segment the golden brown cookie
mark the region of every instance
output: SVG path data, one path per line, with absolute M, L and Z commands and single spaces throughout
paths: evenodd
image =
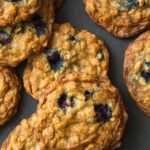
M 39 150 L 49 150 L 47 149 L 56 150 L 107 150 L 114 149 L 120 146 L 120 141 L 122 137 L 125 126 L 127 119 L 127 115 L 124 108 L 120 95 L 117 89 L 110 84 L 109 80 L 103 79 L 97 79 L 97 77 L 92 76 L 85 73 L 77 73 L 73 73 L 67 74 L 62 77 L 48 86 L 43 95 L 38 106 L 36 113 L 32 115 L 29 119 L 24 119 L 9 136 L 4 143 L 1 150 L 23 150 L 21 149 L 28 150 L 36 149 Z
M 36 52 L 41 50 L 42 47 L 46 47 L 48 42 L 51 31 L 53 20 L 53 4 L 51 0 L 47 1 L 48 0 L 43 0 L 45 1 L 40 10 L 41 11 L 30 18 L 30 19 L 25 22 L 22 22 L 17 25 L 13 27 L 9 27 L 1 28 L 0 31 L 0 64 L 3 65 L 9 65 L 14 67 L 27 58 L 32 52 Z M 49 27 L 49 32 L 48 30 Z
M 95 22 L 103 27 L 109 32 L 118 37 L 124 38 L 133 36 L 140 33 L 150 26 L 150 1 L 148 0 L 83 0 L 85 5 L 85 8 L 87 12 Z
M 149 94 L 150 86 L 150 31 L 147 31 L 147 32 L 143 34 L 137 39 L 132 43 L 131 43 L 127 49 L 125 54 L 124 69 L 124 76 L 126 84 L 130 93 L 134 100 L 141 109 L 148 115 L 150 115 L 150 92 Z
M 18 103 L 20 99 L 20 92 L 21 86 L 18 78 L 11 68 L 5 67 L 0 67 L 0 126 L 2 126 L 7 122 L 16 114 L 18 106 Z
M 32 15 L 39 10 L 39 9 L 41 5 L 41 0 L 26 0 L 28 1 L 20 0 L 1 0 L 0 3 L 0 27 L 3 27 L 9 25 L 14 25 L 21 22 L 21 21 L 25 21 L 26 20 Z
M 96 74 L 99 76 L 105 76 L 107 75 L 109 60 L 109 55 L 103 41 L 99 40 L 96 36 L 89 32 L 85 30 L 79 31 L 77 30 L 68 23 L 60 25 L 56 24 L 55 23 L 53 34 L 50 42 L 48 47 L 45 49 L 43 53 L 39 54 L 34 54 L 29 57 L 27 66 L 24 72 L 24 86 L 28 93 L 34 97 L 37 100 L 39 96 L 46 86 L 51 82 L 57 79 L 59 76 L 68 71 L 87 72 L 87 73 Z
M 59 9 L 64 1 L 65 0 L 53 0 L 54 2 L 55 9 Z

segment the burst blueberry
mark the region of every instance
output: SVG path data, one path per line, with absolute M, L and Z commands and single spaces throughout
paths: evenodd
M 64 62 L 60 55 L 61 54 L 57 51 L 54 51 L 50 49 L 45 49 L 45 53 L 47 57 L 49 63 L 53 71 L 56 72 L 61 69 L 64 65 L 64 63 L 62 62 Z
M 96 104 L 95 106 L 94 104 L 94 109 L 96 113 L 96 115 L 95 116 L 97 121 L 101 123 L 106 123 L 112 116 L 112 111 L 111 107 L 107 104 Z
M 92 98 L 94 94 L 94 91 L 85 91 L 84 96 L 85 94 L 85 99 L 86 101 Z
M 149 67 L 150 67 L 150 62 L 144 62 L 145 65 Z
M 129 10 L 135 8 L 139 6 L 139 1 L 137 0 L 123 0 L 123 2 L 121 4 L 123 7 Z
M 0 44 L 5 45 L 9 44 L 11 40 L 11 37 L 9 33 L 8 35 L 8 33 L 4 31 L 0 31 Z
M 34 15 L 31 19 L 31 24 L 36 30 L 38 36 L 41 36 L 45 34 L 46 30 L 46 24 L 43 20 L 43 16 L 41 14 L 38 14 Z
M 80 40 L 74 36 L 73 35 L 69 35 L 69 40 L 73 42 L 75 44 L 78 42 L 80 42 Z
M 75 103 L 74 101 L 74 97 L 70 97 L 66 95 L 68 94 L 64 93 L 63 93 L 57 101 L 57 103 L 58 107 L 65 110 L 67 106 L 68 107 L 74 107 Z
M 146 80 L 144 81 L 149 82 L 150 80 L 150 73 L 143 70 L 142 72 L 141 70 L 141 76 Z

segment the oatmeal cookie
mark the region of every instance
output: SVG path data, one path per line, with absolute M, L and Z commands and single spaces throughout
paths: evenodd
M 143 34 L 137 39 L 132 43 L 131 43 L 127 49 L 125 54 L 124 69 L 124 76 L 126 84 L 130 93 L 134 100 L 137 104 L 146 114 L 150 116 L 150 92 L 149 94 L 150 86 L 150 43 L 150 31 L 147 31 L 147 32 Z
M 0 67 L 0 126 L 2 126 L 12 118 L 16 113 L 17 112 L 18 104 L 20 97 L 20 90 L 21 88 L 19 80 L 16 75 L 11 68 L 5 67 Z
M 10 27 L 0 28 L 0 64 L 3 65 L 7 65 L 15 67 L 17 65 L 28 57 L 32 52 L 36 52 L 41 50 L 42 47 L 46 47 L 48 42 L 48 39 L 50 35 L 53 21 L 53 5 L 52 1 L 43 0 L 45 1 L 40 10 L 40 12 L 31 17 L 28 21 L 23 22 L 13 27 Z
M 54 2 L 55 9 L 59 9 L 64 1 L 65 0 L 53 0 Z
M 145 30 L 146 28 L 150 26 L 150 0 L 83 0 L 85 5 L 85 8 L 87 12 L 91 17 L 94 21 L 103 27 L 109 32 L 118 37 L 125 38 L 130 37 L 134 35 L 138 34 Z
M 39 10 L 39 9 L 41 5 L 41 0 L 26 0 L 28 1 L 22 0 L 1 0 L 0 3 L 0 27 L 4 27 L 8 25 L 14 25 L 21 22 L 21 21 L 25 21 L 26 20 L 32 15 Z
M 54 26 L 54 31 L 50 42 L 48 47 L 46 48 L 44 52 L 39 55 L 40 54 L 34 54 L 29 57 L 27 66 L 24 72 L 24 86 L 28 93 L 34 97 L 35 99 L 39 99 L 38 98 L 43 89 L 51 82 L 57 79 L 59 76 L 68 71 L 87 72 L 87 73 L 96 74 L 99 76 L 103 76 L 107 75 L 108 67 L 109 55 L 103 41 L 99 40 L 96 36 L 87 31 L 83 30 L 82 31 L 78 31 L 72 27 L 69 23 L 68 23 L 60 25 L 56 24 Z
M 7 149 L 16 150 L 29 150 L 36 149 L 45 150 L 47 149 L 56 150 L 107 150 L 114 149 L 120 146 L 120 140 L 122 137 L 125 126 L 127 119 L 127 115 L 124 108 L 120 95 L 117 89 L 110 84 L 109 80 L 103 78 L 99 79 L 96 77 L 89 75 L 85 73 L 78 73 L 72 72 L 72 73 L 63 75 L 61 78 L 49 85 L 45 91 L 42 96 L 36 112 L 28 119 L 23 120 L 9 136 L 4 143 L 1 150 L 9 150 Z

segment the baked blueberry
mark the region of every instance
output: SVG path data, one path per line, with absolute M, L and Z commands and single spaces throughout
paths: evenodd
M 142 72 L 141 70 L 141 76 L 146 80 L 144 81 L 149 82 L 150 80 L 150 73 L 143 70 Z
M 8 33 L 4 31 L 0 31 L 0 44 L 5 45 L 9 44 L 11 39 L 10 34 L 8 34 Z
M 65 109 L 67 107 L 74 107 L 75 102 L 74 101 L 74 97 L 70 97 L 66 95 L 68 94 L 64 93 L 63 93 L 57 101 L 58 107 L 62 109 Z
M 107 104 L 101 104 L 97 105 L 94 105 L 94 109 L 96 113 L 96 117 L 95 115 L 97 121 L 101 123 L 105 123 L 106 122 L 112 117 L 112 111 L 111 107 Z
M 59 52 L 57 51 L 53 51 L 50 49 L 46 49 L 45 52 L 49 63 L 53 71 L 56 72 L 62 68 L 63 66 L 63 59 L 61 57 Z
M 150 67 L 150 62 L 144 62 L 145 65 L 149 67 Z
M 129 10 L 135 8 L 139 6 L 139 4 L 138 0 L 125 0 L 121 1 L 121 6 L 125 7 L 124 8 Z
M 38 36 L 40 36 L 44 35 L 46 28 L 46 24 L 43 19 L 43 16 L 41 14 L 38 14 L 34 15 L 31 19 L 31 24 L 36 30 Z
M 85 91 L 84 96 L 85 94 L 85 99 L 86 101 L 92 98 L 94 94 L 94 91 Z
M 69 35 L 69 40 L 73 42 L 75 44 L 78 42 L 80 42 L 80 40 L 74 36 L 73 35 Z

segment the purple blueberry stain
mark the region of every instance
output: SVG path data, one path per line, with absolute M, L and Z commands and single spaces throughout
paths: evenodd
M 94 91 L 87 91 L 89 90 L 85 91 L 84 96 L 85 94 L 85 99 L 86 101 L 92 98 L 94 94 Z
M 69 96 L 65 93 L 63 93 L 59 98 L 57 101 L 57 104 L 59 108 L 64 110 L 68 107 L 69 107 L 73 108 L 75 105 L 74 97 L 71 97 Z
M 60 70 L 64 65 L 64 62 L 60 55 L 61 54 L 57 51 L 56 51 L 49 49 L 45 49 L 45 53 L 47 57 L 47 59 L 53 71 L 56 72 Z
M 8 33 L 4 31 L 0 31 L 0 44 L 2 45 L 6 45 L 10 43 L 11 41 L 11 37 L 9 33 L 8 35 Z
M 95 105 L 94 106 L 94 110 L 96 114 L 95 116 L 96 120 L 97 121 L 103 124 L 104 123 L 106 123 L 109 119 L 110 121 L 110 119 L 112 116 L 112 111 L 111 107 L 107 104 L 97 104 Z
M 32 17 L 31 18 L 31 25 L 34 29 L 35 28 L 36 31 L 38 36 L 40 37 L 41 36 L 45 34 L 46 30 L 46 24 L 43 20 L 43 16 L 41 14 L 37 14 Z

